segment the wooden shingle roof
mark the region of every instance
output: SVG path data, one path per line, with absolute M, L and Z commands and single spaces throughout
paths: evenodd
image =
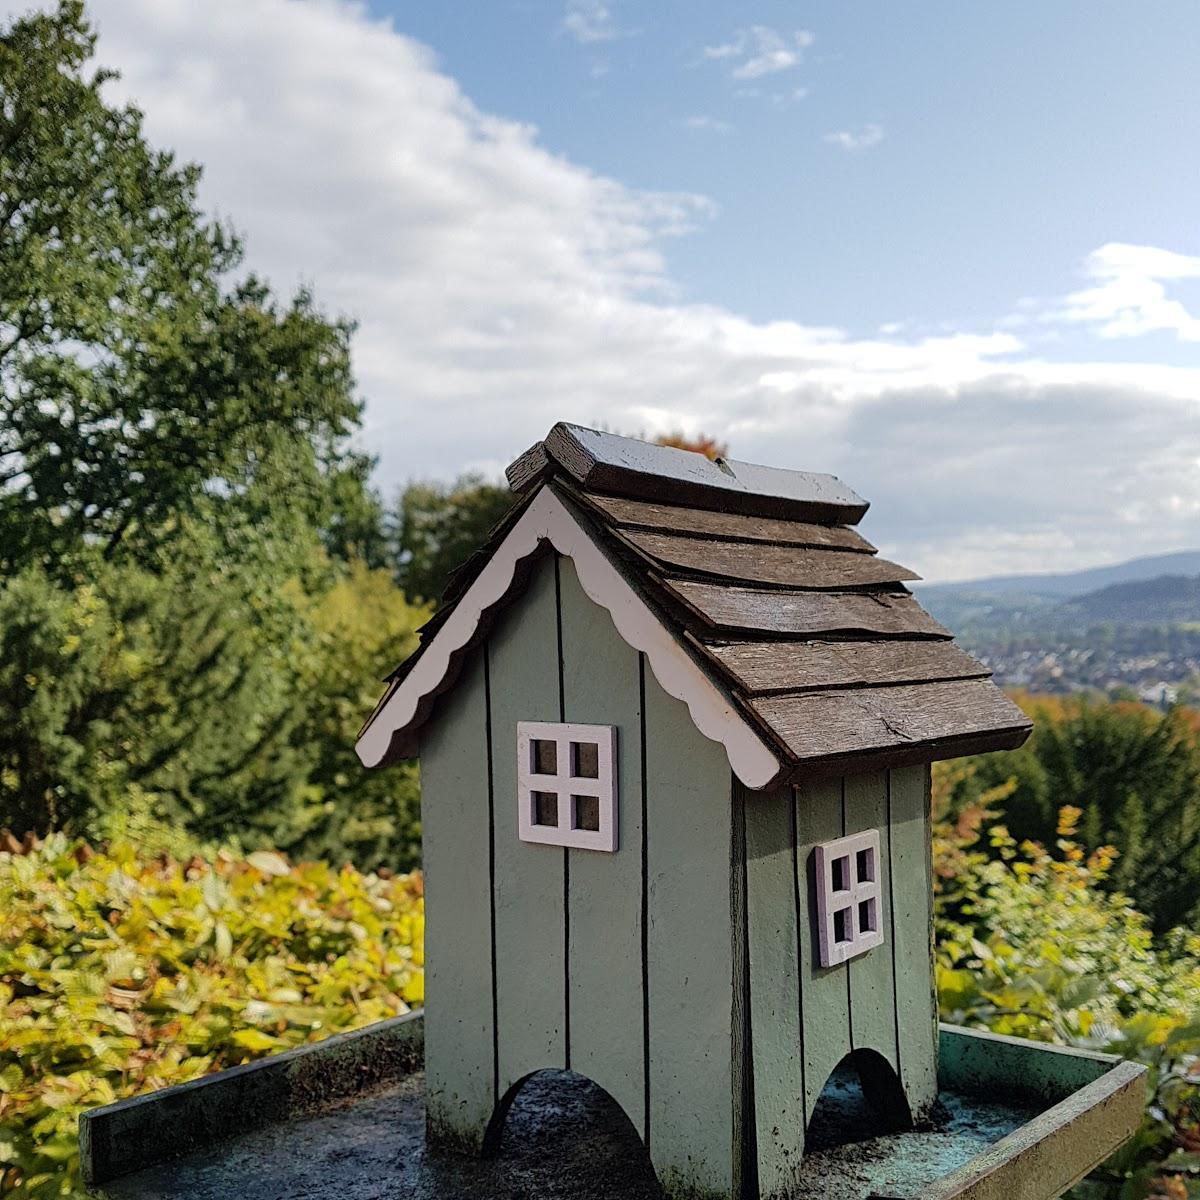
M 853 528 L 868 506 L 837 478 L 718 460 L 561 424 L 509 468 L 510 482 L 522 500 L 485 547 L 452 580 L 443 606 L 422 632 L 422 647 L 390 678 L 389 689 L 360 737 L 360 755 L 370 764 L 415 754 L 418 725 L 432 713 L 436 695 L 450 686 L 465 653 L 485 636 L 494 614 L 520 587 L 538 546 L 547 541 L 573 557 L 589 595 L 610 609 L 619 632 L 646 655 L 665 689 L 687 702 L 700 731 L 725 743 L 735 772 L 751 788 L 806 776 L 936 759 L 1019 746 L 1029 734 L 1030 721 L 992 682 L 988 670 L 953 643 L 951 633 L 924 611 L 905 585 L 917 575 L 885 559 Z M 580 557 L 595 558 L 590 585 Z M 434 663 L 417 664 L 441 640 Z

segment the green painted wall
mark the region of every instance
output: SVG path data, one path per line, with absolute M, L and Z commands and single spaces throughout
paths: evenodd
M 618 636 L 607 613 L 585 596 L 570 560 L 546 555 L 427 725 L 421 749 L 427 879 L 430 1137 L 469 1150 L 483 1149 L 489 1119 L 501 1115 L 525 1077 L 543 1068 L 570 1068 L 597 1082 L 619 1103 L 644 1141 L 669 1195 L 731 1197 L 740 1165 L 735 1088 L 734 939 L 730 874 L 733 811 L 729 768 L 721 747 L 697 733 L 683 704 L 664 694 L 643 659 Z M 609 854 L 532 844 L 517 839 L 515 727 L 520 719 L 612 724 L 618 728 L 619 851 Z
M 617 725 L 619 852 L 568 851 L 569 945 L 567 978 L 570 1012 L 570 1067 L 603 1087 L 619 1103 L 644 1138 L 645 1129 L 644 983 L 642 969 L 642 707 L 640 695 L 640 656 L 617 635 L 608 613 L 585 597 L 570 558 L 559 561 L 562 632 L 564 716 L 570 722 Z
M 421 744 L 422 814 L 426 910 L 425 949 L 427 1107 L 430 1140 L 478 1152 L 495 1103 L 493 1040 L 489 785 L 487 706 L 483 653 L 475 653 L 453 691 L 442 700 L 437 719 L 426 725 Z
M 642 657 L 619 638 L 607 613 L 585 596 L 570 560 L 546 555 L 428 724 L 422 741 L 423 819 L 426 832 L 429 1116 L 431 1137 L 477 1152 L 525 1077 L 544 1068 L 570 1068 L 597 1082 L 619 1103 L 645 1142 L 668 1197 L 783 1196 L 802 1158 L 804 1127 L 830 1072 L 850 1051 L 871 1048 L 900 1075 L 914 1109 L 926 1108 L 935 1090 L 936 1070 L 929 946 L 927 767 L 866 774 L 770 793 L 747 793 L 732 779 L 723 749 L 696 732 L 685 705 L 664 693 Z M 618 727 L 619 850 L 613 854 L 532 844 L 517 839 L 515 728 L 519 720 L 573 721 Z M 882 830 L 884 946 L 828 972 L 816 966 L 810 859 L 812 844 L 873 826 Z
M 495 854 L 492 889 L 494 905 L 499 1098 L 529 1074 L 545 1068 L 567 1067 L 566 1014 L 566 853 L 564 848 L 518 841 L 516 730 L 518 720 L 561 721 L 555 561 L 548 557 L 535 572 L 524 595 L 506 613 L 488 641 Z
M 928 857 L 928 766 L 913 766 L 886 772 L 862 773 L 763 794 L 737 792 L 747 814 L 746 860 L 752 1061 L 758 1176 L 763 1197 L 785 1194 L 803 1150 L 803 1133 L 831 1071 L 854 1051 L 873 1051 L 898 1075 L 913 1114 L 924 1113 L 936 1097 L 936 1018 L 930 946 L 931 896 Z M 870 828 L 880 828 L 884 944 L 841 966 L 825 970 L 819 966 L 812 849 L 818 843 Z M 885 1070 L 880 1075 L 882 1091 L 890 1077 Z

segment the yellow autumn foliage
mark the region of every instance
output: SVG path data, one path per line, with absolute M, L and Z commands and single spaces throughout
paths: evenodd
M 261 850 L 241 859 L 223 852 L 182 862 L 163 855 L 149 856 L 123 841 L 99 852 L 55 834 L 39 846 L 0 853 L 0 1196 L 43 1198 L 79 1195 L 75 1122 L 82 1109 L 180 1082 L 408 1011 L 423 1002 L 423 898 L 420 874 L 385 877 L 319 863 L 289 864 L 280 854 Z

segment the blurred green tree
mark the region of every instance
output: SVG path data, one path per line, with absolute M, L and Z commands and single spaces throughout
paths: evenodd
M 0 654 L 0 827 L 102 834 L 116 822 L 156 823 L 201 839 L 240 841 L 400 868 L 415 862 L 419 832 L 416 772 L 364 774 L 353 755 L 354 734 L 376 697 L 374 682 L 411 648 L 413 627 L 423 618 L 380 568 L 392 558 L 382 505 L 370 482 L 372 461 L 352 446 L 361 415 L 350 366 L 351 323 L 324 317 L 308 291 L 282 303 L 261 280 L 242 274 L 243 248 L 233 229 L 204 215 L 196 199 L 201 170 L 149 145 L 139 110 L 107 100 L 108 71 L 92 66 L 95 38 L 79 0 L 61 0 L 54 9 L 17 18 L 0 32 Z
M 480 474 L 465 474 L 450 484 L 431 482 L 412 482 L 398 496 L 393 515 L 396 581 L 410 597 L 432 601 L 440 597 L 452 572 L 485 543 L 490 531 L 507 514 L 515 499 L 507 486 L 487 482 Z
M 32 562 L 56 570 L 84 546 L 98 546 L 107 559 L 125 553 L 149 563 L 189 515 L 213 523 L 245 517 L 308 522 L 342 550 L 365 535 L 343 527 L 366 494 L 367 463 L 348 445 L 362 408 L 353 391 L 349 357 L 350 323 L 325 319 L 307 291 L 282 304 L 254 277 L 235 278 L 244 252 L 231 228 L 205 217 L 196 203 L 200 170 L 148 145 L 138 109 L 106 103 L 103 90 L 112 73 L 89 67 L 95 40 L 79 0 L 62 0 L 55 10 L 16 19 L 0 36 L 0 482 L 0 568 L 11 570 Z
M 233 840 L 248 848 L 276 846 L 303 857 L 348 858 L 361 866 L 406 869 L 419 861 L 419 804 L 415 769 L 365 773 L 353 753 L 354 734 L 377 697 L 379 677 L 411 649 L 425 612 L 409 606 L 387 574 L 358 564 L 337 572 L 329 586 L 305 590 L 287 554 L 278 554 L 271 573 L 269 548 L 239 564 L 202 528 L 194 527 L 157 572 L 133 563 L 106 563 L 97 551 L 85 578 L 66 584 L 34 565 L 0 583 L 0 827 L 42 833 L 52 829 L 102 838 L 115 828 L 164 826 L 213 843 Z M 330 577 L 331 567 L 320 549 L 314 547 L 309 578 Z
M 1200 749 L 1193 717 L 1180 707 L 1163 714 L 1139 703 L 1094 701 L 1077 697 L 1066 699 L 1037 699 L 1024 702 L 1035 721 L 1035 732 L 1020 751 L 980 757 L 977 769 L 957 785 L 951 808 L 957 812 L 976 800 L 975 790 L 991 788 L 1013 779 L 1014 787 L 1003 803 L 1004 818 L 1015 837 L 1053 845 L 1060 808 L 1067 805 L 1082 810 L 1078 839 L 1090 853 L 1105 845 L 1115 846 L 1120 854 L 1104 881 L 1106 887 L 1129 894 L 1159 932 L 1200 919 Z

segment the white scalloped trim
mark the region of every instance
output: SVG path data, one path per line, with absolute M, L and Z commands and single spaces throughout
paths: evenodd
M 440 686 L 449 670 L 452 657 L 468 643 L 476 631 L 482 614 L 501 600 L 511 587 L 518 564 L 536 552 L 541 541 L 548 541 L 560 553 L 572 559 L 585 594 L 609 613 L 619 634 L 633 648 L 644 653 L 657 681 L 668 694 L 684 702 L 698 731 L 724 746 L 733 772 L 748 789 L 764 788 L 774 782 L 783 767 L 777 756 L 659 620 L 553 490 L 543 486 L 462 598 L 413 668 L 359 738 L 355 749 L 366 767 L 380 765 L 395 733 L 412 722 L 422 701 Z

